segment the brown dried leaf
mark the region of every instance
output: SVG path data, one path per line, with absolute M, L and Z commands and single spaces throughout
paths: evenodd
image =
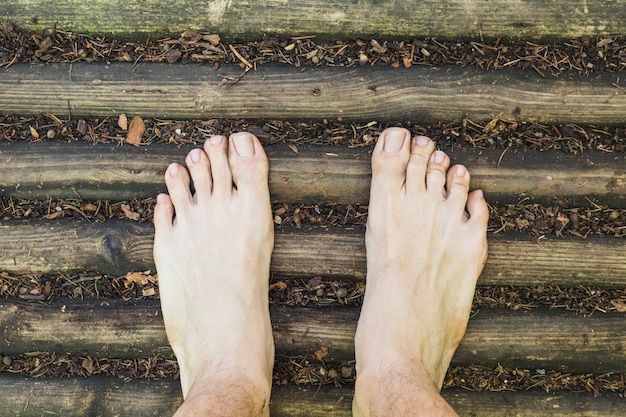
M 328 348 L 324 346 L 322 346 L 322 347 L 314 352 L 314 357 L 318 360 L 323 360 L 328 354 Z
M 34 139 L 39 139 L 40 136 L 36 129 L 31 126 L 29 126 L 30 132 Z
M 151 282 L 154 283 L 156 282 L 156 278 L 146 272 L 129 272 L 125 277 L 126 283 L 125 281 L 126 287 L 133 283 L 136 283 L 142 285 L 146 285 Z
M 622 313 L 626 313 L 626 299 L 613 299 L 612 301 L 611 299 L 611 304 L 615 307 L 618 312 Z
M 135 116 L 131 122 L 127 133 L 126 142 L 135 146 L 139 147 L 141 143 L 141 138 L 143 133 L 145 132 L 146 128 L 145 124 L 141 117 Z
M 177 48 L 171 48 L 166 54 L 166 58 L 168 62 L 169 63 L 173 63 L 177 62 L 180 58 L 182 54 L 180 50 Z
M 118 120 L 118 125 L 122 130 L 126 131 L 128 128 L 128 120 L 126 114 L 123 113 L 119 115 Z
M 146 297 L 155 295 L 156 293 L 155 289 L 152 287 L 148 287 L 150 288 L 146 288 L 142 289 L 142 296 Z
M 120 207 L 121 209 L 124 213 L 127 218 L 131 220 L 136 221 L 140 220 L 140 214 L 137 213 L 133 211 L 132 210 L 129 205 L 123 203 Z
M 62 215 L 63 213 L 63 211 L 55 211 L 55 212 L 48 214 L 44 215 L 43 217 L 46 219 L 51 219 L 49 220 L 55 219 Z
M 272 291 L 270 290 L 278 289 L 283 290 L 287 288 L 287 284 L 286 283 L 282 281 L 277 281 L 279 282 L 274 283 L 269 286 L 269 290 Z
M 209 34 L 207 35 L 203 35 L 202 38 L 203 40 L 207 40 L 208 41 L 214 46 L 218 46 L 221 40 L 220 36 L 217 34 Z

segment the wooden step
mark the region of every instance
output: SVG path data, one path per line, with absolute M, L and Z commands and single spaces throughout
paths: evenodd
M 505 41 L 567 40 L 583 36 L 593 37 L 626 33 L 626 13 L 623 1 L 586 0 L 582 3 L 561 0 L 525 2 L 511 1 L 500 1 L 495 4 L 474 0 L 465 1 L 407 0 L 400 3 L 385 1 L 363 3 L 348 1 L 329 3 L 322 0 L 309 0 L 305 2 L 277 2 L 232 0 L 212 2 L 175 0 L 165 2 L 144 2 L 136 0 L 115 3 L 115 8 L 108 0 L 92 0 L 87 7 L 81 0 L 57 0 L 53 3 L 18 0 L 4 0 L 0 5 L 0 16 L 27 30 L 39 33 L 46 29 L 57 27 L 94 36 L 102 34 L 124 39 L 142 39 L 170 35 L 177 37 L 184 31 L 191 28 L 222 34 L 226 38 L 258 39 L 264 34 L 287 36 L 314 35 L 323 39 L 367 38 L 374 36 L 412 39 L 419 38 L 490 40 L 503 37 Z
M 617 73 L 603 73 L 584 78 L 575 73 L 543 77 L 533 72 L 507 68 L 493 71 L 472 67 L 445 66 L 437 67 L 414 66 L 409 69 L 396 69 L 386 66 L 358 67 L 315 67 L 303 69 L 291 66 L 264 65 L 244 74 L 240 66 L 224 65 L 217 70 L 201 65 L 178 65 L 154 63 L 135 65 L 128 63 L 55 63 L 38 65 L 18 64 L 0 70 L 0 112 L 28 115 L 46 113 L 67 116 L 117 116 L 121 113 L 162 118 L 236 118 L 259 119 L 341 119 L 348 122 L 393 121 L 411 121 L 417 123 L 458 122 L 465 118 L 477 121 L 489 121 L 499 116 L 515 120 L 545 123 L 624 124 L 626 98 Z M 230 86 L 225 80 L 240 78 L 238 82 Z
M 20 274 L 77 273 L 88 271 L 118 275 L 133 271 L 154 270 L 152 251 L 154 230 L 152 224 L 113 220 L 104 222 L 27 220 L 14 220 L 0 223 L 0 270 Z M 566 239 L 547 235 L 535 242 L 527 234 L 507 232 L 489 235 L 489 258 L 479 281 L 479 285 L 505 285 L 526 286 L 555 284 L 566 287 L 585 285 L 597 287 L 623 287 L 626 279 L 626 263 L 623 258 L 626 247 L 626 240 L 609 237 L 590 236 L 586 239 L 571 237 Z M 364 242 L 364 229 L 345 230 L 340 228 L 304 228 L 300 230 L 288 230 L 276 234 L 274 250 L 270 269 L 274 276 L 299 277 L 323 276 L 333 279 L 364 280 L 366 275 L 366 256 Z
M 539 309 L 530 311 L 513 311 L 497 309 L 480 310 L 469 322 L 467 333 L 452 361 L 452 366 L 482 365 L 494 367 L 500 364 L 504 367 L 530 369 L 549 369 L 581 373 L 626 372 L 624 353 L 626 349 L 626 323 L 623 314 L 595 314 L 585 317 L 558 310 Z M 156 354 L 173 357 L 165 335 L 158 301 L 126 302 L 115 299 L 99 299 L 87 301 L 68 299 L 57 299 L 49 305 L 44 305 L 6 299 L 0 301 L 0 330 L 6 343 L 1 353 L 14 355 L 35 351 L 114 358 L 130 358 L 151 356 Z M 341 307 L 312 308 L 285 306 L 271 306 L 271 315 L 277 354 L 286 355 L 312 354 L 322 347 L 328 348 L 327 361 L 344 361 L 354 359 L 353 339 L 359 314 L 359 308 Z
M 4 374 L 0 378 L 0 415 L 14 415 L 18 409 L 20 417 L 39 417 L 47 414 L 82 417 L 89 415 L 98 415 L 126 417 L 140 417 L 171 416 L 182 401 L 179 381 L 173 379 L 124 381 L 116 377 L 93 376 L 85 378 L 33 378 Z M 538 416 L 561 417 L 581 416 L 590 417 L 623 417 L 626 413 L 626 402 L 618 394 L 608 393 L 596 398 L 590 393 L 559 392 L 547 393 L 538 390 L 515 392 L 472 392 L 452 388 L 442 390 L 442 395 L 462 417 L 499 417 L 505 415 L 514 415 L 518 417 L 534 417 Z M 273 386 L 270 408 L 272 417 L 351 417 L 352 387 L 314 386 L 290 386 Z
M 139 148 L 127 145 L 50 142 L 44 143 L 0 142 L 0 196 L 30 199 L 64 198 L 107 199 L 118 201 L 133 198 L 155 197 L 157 193 L 166 191 L 163 178 L 165 170 L 170 162 L 182 162 L 192 147 L 155 144 Z M 526 203 L 563 204 L 573 207 L 590 205 L 586 199 L 597 199 L 599 203 L 617 207 L 626 207 L 626 154 L 588 151 L 578 155 L 554 151 L 541 152 L 511 148 L 507 150 L 444 149 L 454 162 L 466 165 L 472 174 L 472 187 L 482 189 L 491 205 L 511 204 L 525 198 Z M 371 147 L 350 148 L 343 146 L 297 146 L 298 154 L 286 145 L 266 146 L 270 164 L 270 192 L 273 201 L 284 203 L 310 203 L 367 204 L 369 200 L 369 188 L 371 176 L 370 157 Z

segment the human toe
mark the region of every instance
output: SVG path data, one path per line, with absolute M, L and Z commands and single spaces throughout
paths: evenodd
M 170 197 L 170 199 L 176 211 L 186 210 L 192 201 L 192 198 L 190 190 L 190 178 L 186 169 L 177 163 L 172 163 L 165 172 L 165 181 Z
M 230 166 L 228 160 L 228 143 L 225 137 L 217 135 L 210 138 L 209 140 L 205 141 L 204 148 L 209 161 L 210 171 L 210 175 L 212 179 L 212 193 L 218 195 L 229 195 L 232 191 L 232 175 Z
M 439 150 L 437 150 L 432 153 L 428 162 L 426 173 L 426 187 L 429 193 L 434 194 L 439 194 L 446 198 L 446 192 L 445 187 L 447 171 L 450 164 L 450 159 L 445 153 Z
M 466 210 L 469 215 L 468 221 L 474 224 L 478 227 L 482 229 L 486 229 L 488 224 L 489 216 L 489 210 L 485 199 L 482 190 L 475 190 L 468 194 L 466 205 Z
M 392 172 L 404 174 L 409 156 L 410 133 L 406 129 L 400 128 L 388 128 L 381 133 L 372 154 L 372 163 L 373 173 L 376 174 L 379 172 Z
M 154 215 L 153 220 L 155 227 L 157 233 L 169 229 L 172 225 L 173 218 L 174 214 L 174 207 L 170 198 L 168 194 L 159 194 L 157 197 L 157 203 L 154 209 Z
M 196 148 L 189 152 L 186 159 L 186 164 L 190 173 L 194 188 L 196 201 L 201 201 L 211 195 L 212 186 L 211 169 L 208 157 L 204 151 Z
M 449 204 L 456 206 L 460 210 L 464 210 L 468 195 L 470 180 L 470 174 L 466 167 L 462 165 L 456 165 L 448 169 L 446 181 L 446 191 L 447 195 L 446 200 Z
M 426 180 L 425 180 L 428 162 L 432 154 L 435 150 L 435 142 L 424 136 L 418 136 L 412 139 L 410 149 L 411 149 L 409 162 L 407 167 L 406 182 L 409 189 L 422 191 L 426 189 Z
M 238 191 L 250 192 L 251 191 L 261 191 L 267 194 L 268 170 L 269 172 L 268 160 L 262 145 L 256 136 L 246 132 L 239 132 L 230 136 L 229 141 L 229 161 L 233 177 L 233 181 Z

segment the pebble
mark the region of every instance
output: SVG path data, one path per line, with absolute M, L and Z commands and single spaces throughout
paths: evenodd
M 4 356 L 2 359 L 2 363 L 6 366 L 10 366 L 12 364 L 12 360 L 11 357 L 7 356 Z
M 46 135 L 48 139 L 54 139 L 56 135 L 56 131 L 53 129 L 49 129 Z

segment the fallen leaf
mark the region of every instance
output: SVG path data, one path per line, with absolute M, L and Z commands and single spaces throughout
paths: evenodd
M 169 63 L 173 63 L 177 62 L 180 58 L 182 54 L 180 50 L 177 48 L 171 48 L 166 54 L 166 58 L 168 62 Z
M 65 212 L 61 211 L 55 211 L 55 212 L 42 216 L 46 219 L 55 219 L 62 215 Z
M 89 373 L 87 374 L 92 374 L 93 372 L 93 360 L 90 358 L 84 358 L 81 364 L 84 369 Z
M 36 129 L 31 126 L 29 126 L 30 132 L 34 139 L 39 139 L 40 136 Z
M 221 40 L 219 35 L 217 34 L 211 34 L 207 35 L 203 35 L 202 37 L 203 39 L 208 41 L 214 46 L 218 46 Z
M 269 290 L 272 291 L 270 290 L 278 289 L 283 290 L 287 288 L 287 284 L 282 281 L 277 281 L 279 282 L 274 283 L 269 286 Z
M 143 133 L 145 132 L 146 128 L 145 124 L 141 117 L 135 116 L 132 120 L 128 129 L 126 140 L 129 144 L 139 147 L 141 143 L 141 138 Z
M 140 220 L 140 214 L 137 213 L 133 211 L 132 210 L 129 205 L 125 204 L 122 204 L 120 208 L 124 213 L 127 218 L 131 220 L 136 221 Z
M 125 277 L 126 282 L 125 283 L 127 287 L 131 285 L 129 284 L 136 283 L 142 285 L 146 285 L 151 282 L 155 283 L 157 279 L 148 273 L 144 272 L 129 272 Z
M 323 360 L 328 354 L 328 348 L 324 346 L 322 346 L 322 347 L 314 352 L 314 357 L 318 360 Z
M 598 42 L 596 46 L 597 48 L 601 48 L 608 45 L 613 42 L 614 39 L 612 38 L 604 38 Z
M 613 299 L 612 301 L 611 299 L 611 304 L 615 307 L 618 312 L 622 313 L 626 313 L 626 299 Z
M 118 125 L 122 130 L 126 131 L 128 128 L 128 120 L 126 114 L 123 113 L 119 115 L 118 120 Z
M 156 292 L 154 288 L 152 287 L 148 288 L 144 288 L 142 291 L 142 295 L 145 297 L 148 296 L 152 296 L 156 294 Z

